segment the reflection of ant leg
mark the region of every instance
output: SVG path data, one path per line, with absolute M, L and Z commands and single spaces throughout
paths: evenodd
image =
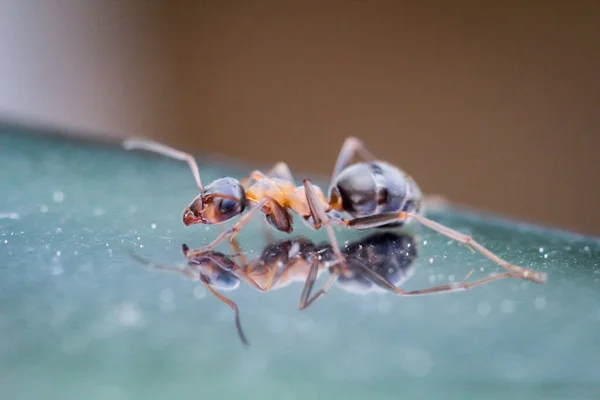
M 231 271 L 236 276 L 242 279 L 257 289 L 262 292 L 267 292 L 272 289 L 279 279 L 275 279 L 279 268 L 273 267 L 271 268 L 266 276 L 266 281 L 262 286 L 257 282 L 255 278 L 251 277 L 247 270 L 254 268 L 254 264 L 249 264 L 244 256 L 244 252 L 238 240 L 235 237 L 230 240 L 230 245 L 235 253 L 234 256 L 238 258 L 240 266 Z M 280 277 L 289 269 L 290 265 L 286 265 L 281 272 L 279 276 Z
M 505 269 L 519 275 L 520 278 L 540 283 L 546 282 L 546 274 L 511 264 L 501 258 L 477 242 L 471 237 L 461 233 L 441 224 L 417 214 L 405 212 L 393 213 L 382 214 L 353 219 L 345 222 L 349 228 L 359 228 L 374 227 L 384 225 L 394 221 L 401 221 L 411 218 L 425 226 L 441 234 L 466 245 L 468 248 L 477 250 L 483 255 Z
M 314 191 L 310 180 L 305 179 L 304 182 L 305 193 L 315 228 L 324 227 L 328 234 L 332 249 L 336 256 L 336 263 L 345 263 L 345 259 L 341 252 L 340 247 L 332 227 L 332 221 L 323 208 Z M 316 299 L 325 294 L 338 277 L 339 273 L 339 266 L 335 266 L 331 267 L 329 279 L 322 289 L 321 289 L 310 298 L 309 297 L 315 282 L 318 269 L 318 258 L 317 256 L 312 265 L 302 293 L 299 307 L 301 311 L 311 305 Z
M 315 283 L 318 272 L 319 263 L 317 255 L 311 265 L 311 267 L 302 292 L 301 297 L 299 304 L 299 309 L 303 310 L 310 306 L 311 304 L 321 296 L 325 294 L 338 277 L 339 273 L 338 267 L 331 270 L 331 274 L 328 280 L 322 289 L 321 289 L 311 297 L 309 298 Z
M 317 229 L 323 226 L 326 230 L 330 240 L 332 248 L 338 259 L 343 260 L 343 256 L 340 249 L 338 242 L 332 227 L 332 223 L 330 218 L 325 211 L 321 203 L 313 190 L 313 186 L 310 180 L 304 179 L 304 185 L 305 193 L 311 216 L 313 220 L 314 226 Z
M 453 283 L 422 289 L 411 291 L 405 291 L 395 286 L 388 280 L 370 268 L 361 261 L 356 259 L 357 263 L 353 264 L 360 267 L 362 272 L 375 284 L 400 296 L 413 296 L 426 295 L 447 292 L 463 291 L 473 287 L 497 280 L 508 278 L 520 278 L 520 275 L 514 273 L 508 272 L 483 278 L 467 284 L 466 281 L 471 275 L 473 271 L 471 271 L 460 283 Z
M 202 275 L 201 280 L 207 289 L 216 297 L 231 308 L 232 308 L 235 314 L 235 322 L 239 337 L 244 345 L 248 346 L 249 344 L 245 335 L 242 329 L 240 320 L 239 311 L 237 304 L 228 298 L 217 292 L 210 284 L 207 278 Z
M 249 344 L 242 329 L 240 319 L 238 306 L 235 302 L 217 292 L 210 284 L 208 278 L 200 273 L 199 278 L 204 285 L 213 295 L 233 309 L 235 314 L 235 322 L 238 334 L 243 344 L 247 346 Z M 189 269 L 181 269 L 181 268 L 165 266 L 153 263 L 135 254 L 131 255 L 139 262 L 149 267 L 159 270 L 178 272 L 192 280 L 197 280 L 198 276 Z M 189 250 L 186 245 L 182 245 L 182 249 L 185 256 Z
M 187 268 L 181 268 L 156 264 L 132 252 L 131 256 L 137 261 L 145 266 L 153 269 L 160 270 L 175 272 L 179 273 L 191 280 L 198 280 L 197 275 L 191 269 Z

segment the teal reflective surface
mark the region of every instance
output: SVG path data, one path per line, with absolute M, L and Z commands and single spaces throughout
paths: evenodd
M 220 233 L 220 227 L 182 226 L 182 211 L 197 191 L 186 164 L 145 153 L 130 153 L 111 147 L 65 141 L 4 131 L 0 138 L 0 391 L 6 399 L 58 398 L 62 399 L 213 398 L 305 399 L 310 398 L 442 398 L 583 399 L 600 397 L 600 244 L 599 240 L 458 212 L 432 214 L 433 218 L 471 235 L 509 261 L 549 273 L 547 285 L 511 280 L 498 281 L 464 292 L 424 297 L 403 298 L 384 292 L 352 293 L 334 285 L 327 295 L 302 312 L 297 309 L 302 283 L 296 283 L 264 294 L 247 285 L 225 293 L 238 303 L 250 348 L 242 347 L 233 325 L 233 313 L 198 283 L 174 274 L 142 268 L 129 254 L 133 251 L 161 264 L 182 265 L 181 243 L 200 248 Z M 412 227 L 419 254 L 413 265 L 413 274 L 401 287 L 411 290 L 458 280 L 475 268 L 474 279 L 499 270 L 492 262 L 427 229 Z M 260 221 L 254 221 L 237 236 L 249 259 L 258 257 L 266 243 Z M 204 181 L 227 175 L 240 178 L 248 171 L 214 163 L 208 164 L 199 157 Z M 318 243 L 327 241 L 324 232 L 312 233 L 297 223 L 296 235 L 304 235 Z M 359 239 L 369 233 L 339 231 L 340 242 Z M 323 285 L 326 273 L 316 285 Z

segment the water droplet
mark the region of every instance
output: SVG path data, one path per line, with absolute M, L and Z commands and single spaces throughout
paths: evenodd
M 544 252 L 544 248 L 542 247 L 540 247 L 539 250 L 540 253 L 543 253 Z
M 56 251 L 56 256 L 59 257 L 61 256 L 61 251 L 59 250 Z
M 115 308 L 115 316 L 118 322 L 122 325 L 128 327 L 138 327 L 142 325 L 142 315 L 141 311 L 137 305 L 133 303 L 122 303 Z
M 434 261 L 434 259 L 433 258 L 429 258 L 429 262 L 431 265 Z
M 492 309 L 491 305 L 487 302 L 482 302 L 478 305 L 477 310 L 477 311 L 480 315 L 485 317 L 486 316 L 490 313 Z
M 377 303 L 377 307 L 378 311 L 382 314 L 389 314 L 392 308 L 392 302 L 387 299 L 383 297 L 381 297 Z
M 423 245 L 427 245 L 428 243 L 427 239 L 426 241 L 425 239 L 423 242 Z
M 19 214 L 18 214 L 14 212 L 9 212 L 11 213 L 0 213 L 0 219 L 12 219 L 14 220 L 19 218 Z
M 200 285 L 199 285 L 195 287 L 193 293 L 194 297 L 199 300 L 205 298 L 207 293 L 206 294 L 206 289 L 204 286 Z
M 151 229 L 156 229 L 157 225 L 154 223 L 151 224 Z
M 544 254 L 544 258 L 547 259 L 548 259 L 548 254 L 546 254 L 548 253 Z
M 534 302 L 535 308 L 538 310 L 542 310 L 546 308 L 547 304 L 545 297 L 537 297 Z
M 513 313 L 515 310 L 516 306 L 516 302 L 511 300 L 506 299 L 502 301 L 500 307 L 502 312 L 505 313 Z
M 61 203 L 64 199 L 65 196 L 63 192 L 61 191 L 54 191 L 52 197 L 54 202 L 59 203 Z

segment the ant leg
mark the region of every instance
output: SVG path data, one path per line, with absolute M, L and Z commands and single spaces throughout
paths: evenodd
M 253 170 L 247 177 L 243 178 L 240 182 L 242 186 L 246 189 L 247 189 L 252 181 L 258 181 L 267 177 L 262 171 L 258 170 Z
M 203 187 L 201 181 L 198 167 L 194 158 L 191 154 L 180 151 L 160 143 L 149 140 L 136 138 L 129 138 L 122 143 L 123 147 L 128 150 L 137 149 L 141 149 L 153 152 L 179 160 L 187 162 L 193 174 L 198 187 L 202 193 Z
M 395 286 L 388 280 L 370 268 L 361 261 L 356 259 L 357 263 L 355 265 L 360 267 L 361 270 L 367 278 L 377 285 L 400 296 L 417 296 L 434 294 L 446 292 L 464 291 L 470 288 L 497 280 L 509 278 L 519 279 L 521 276 L 517 274 L 510 272 L 489 276 L 470 283 L 466 283 L 467 280 L 473 272 L 472 270 L 460 283 L 453 283 L 431 287 L 429 288 L 410 291 L 405 291 Z
M 325 211 L 322 203 L 316 195 L 311 182 L 308 178 L 303 181 L 308 205 L 313 219 L 315 229 L 321 228 L 321 224 L 326 229 L 333 249 L 338 259 L 342 259 L 344 258 L 342 254 L 334 232 L 332 226 L 330 218 Z
M 283 162 L 279 162 L 275 164 L 275 166 L 267 173 L 267 177 L 278 177 L 289 181 L 293 183 L 294 183 L 294 179 L 290 169 L 288 165 Z
M 545 282 L 547 278 L 547 274 L 511 264 L 501 258 L 468 236 L 427 218 L 414 213 L 402 212 L 397 213 L 388 213 L 364 217 L 346 221 L 347 227 L 361 229 L 380 226 L 395 221 L 407 220 L 411 218 L 425 226 L 439 233 L 459 242 L 464 244 L 471 249 L 474 249 L 500 266 L 518 275 L 523 279 L 541 283 Z
M 197 280 L 197 275 L 193 273 L 192 269 L 186 268 L 181 268 L 156 264 L 147 259 L 144 258 L 134 253 L 131 253 L 132 258 L 133 258 L 138 262 L 149 268 L 166 271 L 175 272 L 179 273 L 185 277 L 191 280 Z
M 257 181 L 262 179 L 269 178 L 278 177 L 289 181 L 294 183 L 294 179 L 290 169 L 286 163 L 282 162 L 279 162 L 266 174 L 259 170 L 255 170 L 250 173 L 247 177 L 241 180 L 242 186 L 247 187 L 251 181 Z
M 316 300 L 321 296 L 325 294 L 336 280 L 339 275 L 339 269 L 337 268 L 332 269 L 331 274 L 328 280 L 324 286 L 310 298 L 309 297 L 313 288 L 315 283 L 318 270 L 318 259 L 315 259 L 311 265 L 311 268 L 309 274 L 302 292 L 299 307 L 300 310 L 304 310 L 307 308 Z
M 272 199 L 269 198 L 264 198 L 253 206 L 249 211 L 245 214 L 231 227 L 225 230 L 214 240 L 209 244 L 199 249 L 189 251 L 190 257 L 193 257 L 211 251 L 221 242 L 226 238 L 231 235 L 237 234 L 242 227 L 247 224 L 250 220 L 257 212 L 261 210 L 264 205 Z
M 371 152 L 367 150 L 365 146 L 361 140 L 355 137 L 348 137 L 344 142 L 341 149 L 336 162 L 332 176 L 332 181 L 343 169 L 349 165 L 354 156 L 358 152 L 361 156 L 361 157 L 368 161 L 373 161 L 377 159 Z
M 217 292 L 210 284 L 208 280 L 205 276 L 201 276 L 201 280 L 205 287 L 216 297 L 231 308 L 232 308 L 235 314 L 235 322 L 238 334 L 242 342 L 246 346 L 250 345 L 242 329 L 240 320 L 239 311 L 237 304 L 228 298 Z

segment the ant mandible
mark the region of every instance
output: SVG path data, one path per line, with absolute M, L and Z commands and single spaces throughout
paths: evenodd
M 296 186 L 288 165 L 280 161 L 267 175 L 257 169 L 241 181 L 228 177 L 218 179 L 206 186 L 202 185 L 198 167 L 192 155 L 150 140 L 134 138 L 126 140 L 122 145 L 127 149 L 143 149 L 187 162 L 195 178 L 200 193 L 184 210 L 183 221 L 186 226 L 194 224 L 219 224 L 241 214 L 240 219 L 230 228 L 224 231 L 210 244 L 193 252 L 190 257 L 210 251 L 227 237 L 234 236 L 261 210 L 269 224 L 277 230 L 288 233 L 292 231 L 292 211 L 301 217 L 308 226 L 315 230 L 325 228 L 338 262 L 325 286 L 319 292 L 323 293 L 332 285 L 340 271 L 339 265 L 345 262 L 333 229 L 334 224 L 353 229 L 362 229 L 401 226 L 415 221 L 480 253 L 508 271 L 526 280 L 542 283 L 546 281 L 546 274 L 511 264 L 498 256 L 477 242 L 473 238 L 423 216 L 422 211 L 422 193 L 416 182 L 402 170 L 373 156 L 360 140 L 349 136 L 345 141 L 339 154 L 333 171 L 328 198 L 308 179 L 303 179 L 303 185 Z M 363 158 L 363 162 L 351 163 L 357 153 Z M 343 218 L 342 213 L 348 214 L 351 218 Z

